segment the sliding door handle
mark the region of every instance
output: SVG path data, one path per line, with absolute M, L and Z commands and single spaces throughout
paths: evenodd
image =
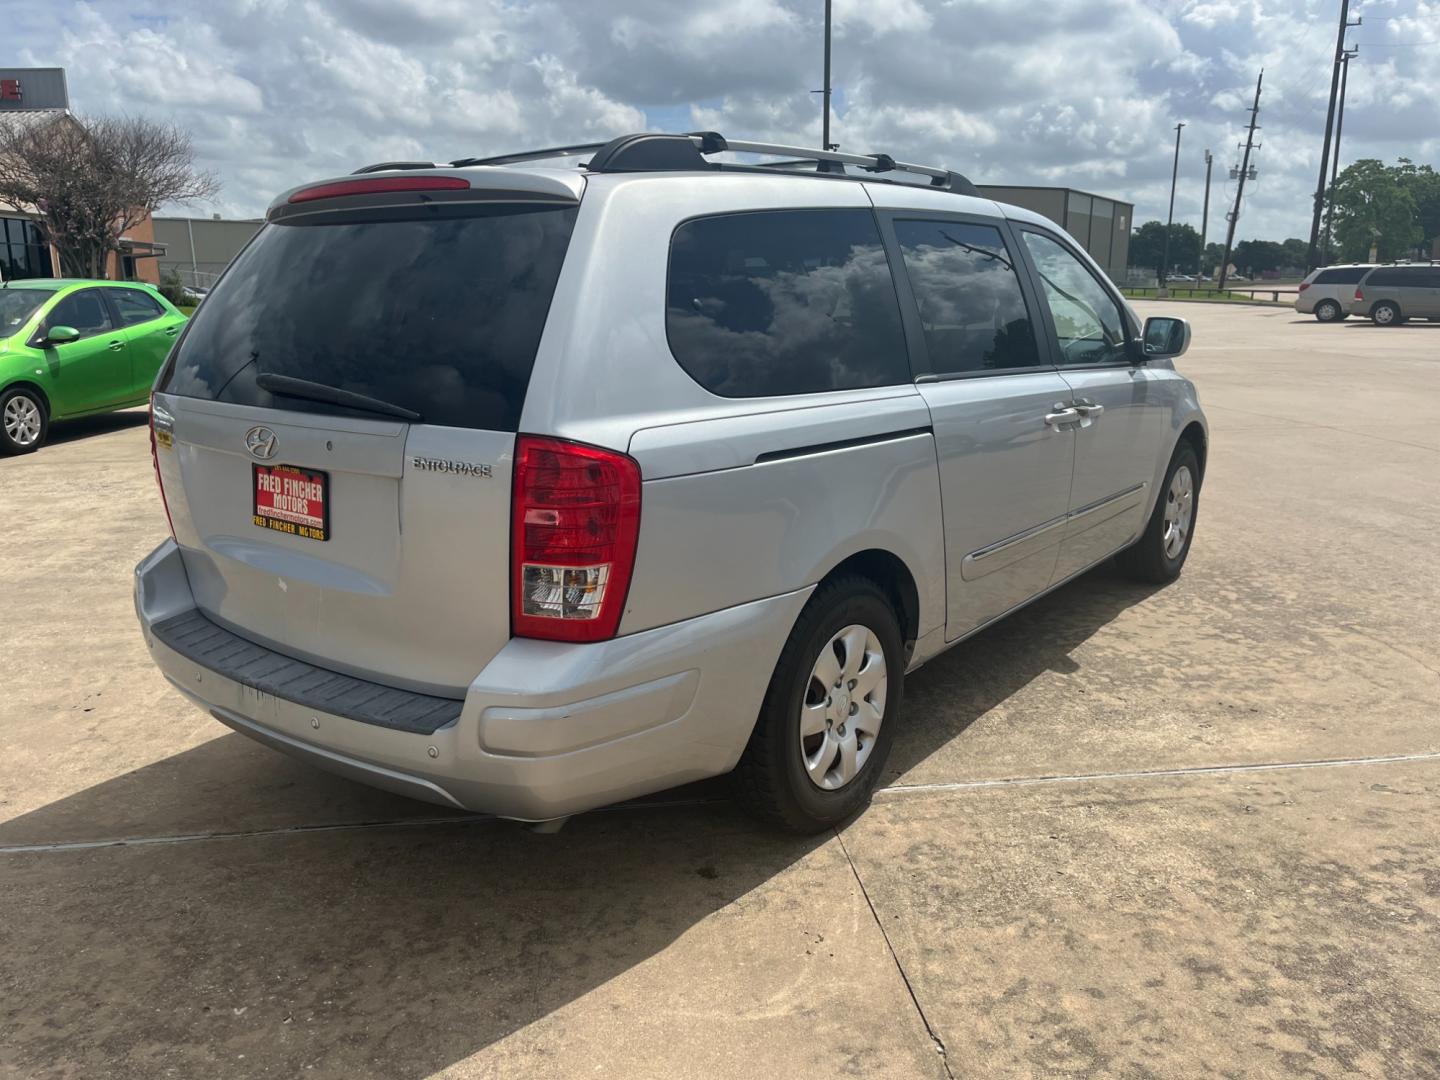
M 1074 407 L 1080 414 L 1088 419 L 1092 419 L 1101 415 L 1105 410 L 1103 405 L 1097 404 L 1084 399 L 1080 399 L 1075 403 Z
M 1077 422 L 1080 418 L 1080 412 L 1074 407 L 1062 407 L 1056 406 L 1058 411 L 1047 413 L 1044 417 L 1045 424 L 1053 427 L 1057 427 L 1063 424 Z

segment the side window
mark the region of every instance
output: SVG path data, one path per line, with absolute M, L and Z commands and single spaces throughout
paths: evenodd
M 137 289 L 109 288 L 105 292 L 118 313 L 122 327 L 127 327 L 161 317 L 165 314 L 163 307 L 152 297 Z
M 1022 229 L 1026 246 L 1037 269 L 1059 341 L 1062 366 L 1079 366 L 1120 362 L 1128 359 L 1126 322 L 1120 308 L 1085 265 L 1054 239 Z
M 1374 270 L 1366 281 L 1367 285 L 1379 287 L 1423 287 L 1426 283 L 1422 279 L 1423 269 L 1418 267 L 1387 267 Z
M 1313 284 L 1341 285 L 1358 283 L 1367 271 L 1365 267 L 1357 268 L 1341 268 L 1322 271 L 1314 280 Z
M 46 330 L 62 325 L 76 329 L 82 338 L 109 331 L 115 327 L 98 289 L 86 289 L 67 296 L 60 300 L 51 311 L 45 322 Z
M 1039 365 L 1036 337 L 1012 258 L 998 229 L 992 226 L 944 221 L 897 220 L 894 225 L 922 324 L 932 371 L 938 375 L 1031 367 Z
M 838 209 L 752 212 L 696 219 L 681 225 L 672 238 L 667 293 L 666 328 L 671 349 L 680 366 L 706 390 L 728 397 L 789 395 L 910 383 L 911 379 L 895 289 L 875 219 L 869 210 Z

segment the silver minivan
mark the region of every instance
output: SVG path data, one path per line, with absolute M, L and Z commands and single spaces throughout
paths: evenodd
M 1298 286 L 1294 307 L 1298 313 L 1311 314 L 1320 322 L 1339 322 L 1347 317 L 1346 307 L 1352 297 L 1355 286 L 1375 264 L 1343 264 L 1316 268 Z
M 1361 278 L 1347 304 L 1347 313 L 1370 317 L 1376 326 L 1399 326 L 1411 318 L 1440 321 L 1440 264 L 1422 264 L 1396 264 L 1376 267 Z
M 793 830 L 822 830 L 865 806 L 902 716 L 903 677 L 942 651 L 1112 556 L 1146 582 L 1174 579 L 1190 550 L 1207 452 L 1207 428 L 1192 385 L 1172 367 L 1191 335 L 1183 319 L 1138 320 L 1086 252 L 1049 219 L 985 199 L 959 174 L 892 160 L 699 135 L 631 135 L 598 145 L 444 164 L 384 164 L 286 192 L 191 321 L 157 380 L 151 406 L 155 470 L 173 534 L 136 567 L 135 602 L 147 645 L 165 677 L 215 719 L 270 746 L 351 778 L 447 806 L 538 822 L 732 771 L 739 799 L 764 818 Z

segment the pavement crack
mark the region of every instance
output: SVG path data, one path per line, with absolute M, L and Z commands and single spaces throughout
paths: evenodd
M 927 1017 L 906 971 L 894 948 L 885 926 L 879 917 L 869 893 L 839 830 L 833 831 L 863 897 L 913 1005 L 939 1057 L 946 1076 L 953 1080 L 955 1075 L 948 1060 L 947 1048 Z

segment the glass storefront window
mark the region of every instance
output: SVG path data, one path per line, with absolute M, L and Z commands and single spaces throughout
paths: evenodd
M 27 278 L 48 278 L 53 276 L 50 252 L 43 233 L 38 224 L 28 219 L 14 218 L 0 218 L 0 276 L 7 280 L 15 280 Z

